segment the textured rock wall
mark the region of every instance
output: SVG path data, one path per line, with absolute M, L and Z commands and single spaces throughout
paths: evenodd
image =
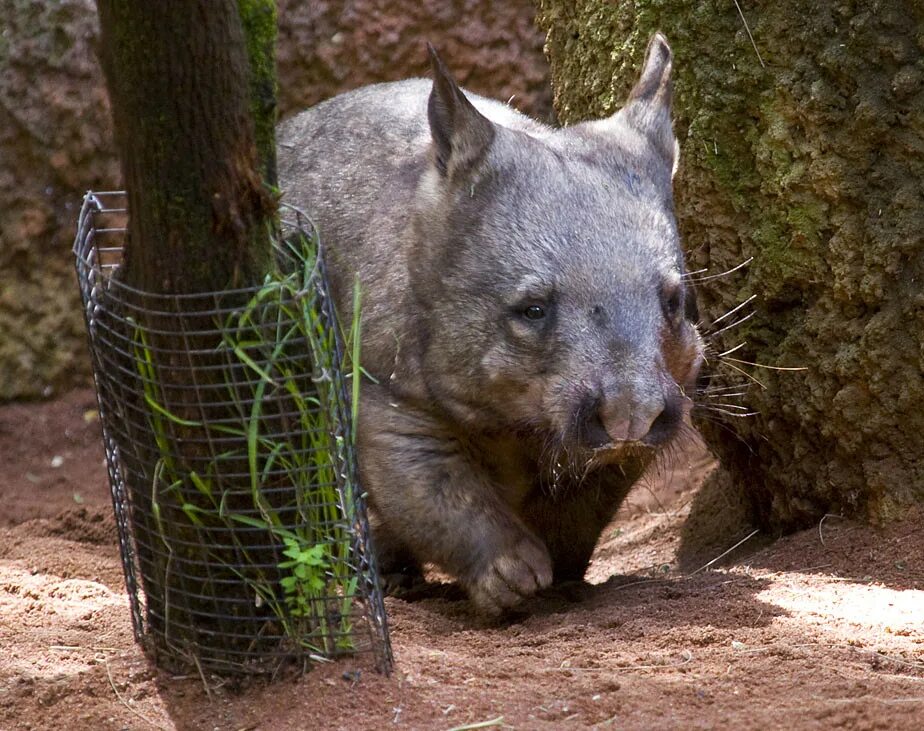
M 838 510 L 882 520 L 900 514 L 902 504 L 924 497 L 924 127 L 924 4 L 910 0 L 741 2 L 757 51 L 733 2 L 704 0 L 584 0 L 541 0 L 538 22 L 547 32 L 557 113 L 564 123 L 612 112 L 628 90 L 651 32 L 664 30 L 675 52 L 675 117 L 683 157 L 676 183 L 678 213 L 692 268 L 721 272 L 753 255 L 754 263 L 746 270 L 704 285 L 699 292 L 708 318 L 715 318 L 755 293 L 757 316 L 714 341 L 715 353 L 746 340 L 748 344 L 731 357 L 805 371 L 774 371 L 743 366 L 764 384 L 749 388 L 748 401 L 760 416 L 702 423 L 708 441 L 750 500 L 762 525 L 793 527 Z M 718 371 L 734 379 L 735 370 L 712 359 Z
M 95 52 L 97 29 L 95 5 L 89 0 L 0 0 L 0 229 L 0 400 L 41 396 L 89 377 L 85 335 L 70 251 L 80 199 L 85 190 L 118 187 L 120 175 L 113 148 L 106 94 Z M 542 53 L 543 37 L 532 23 L 534 11 L 528 0 L 498 3 L 487 0 L 363 0 L 311 1 L 279 0 L 279 58 L 280 104 L 283 115 L 355 86 L 427 73 L 425 39 L 437 46 L 460 79 L 476 91 L 505 99 L 515 94 L 514 106 L 546 119 L 551 113 L 548 67 Z
M 551 117 L 551 94 L 548 65 L 543 54 L 544 36 L 534 24 L 534 9 L 530 0 L 503 2 L 481 0 L 278 0 L 280 20 L 278 57 L 280 80 L 280 105 L 284 116 L 344 90 L 372 83 L 430 74 L 424 43 L 428 40 L 435 46 L 465 88 L 506 101 L 512 96 L 514 107 L 545 120 Z
M 0 149 L 0 399 L 48 394 L 57 383 L 87 373 L 84 328 L 70 253 L 80 197 L 85 189 L 112 186 L 119 181 L 118 165 L 112 153 L 106 95 L 92 46 L 96 36 L 95 5 L 87 1 L 33 2 L 26 0 L 0 0 Z

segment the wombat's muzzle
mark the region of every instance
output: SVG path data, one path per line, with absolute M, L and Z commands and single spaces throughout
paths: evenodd
M 600 394 L 589 396 L 579 408 L 576 420 L 578 442 L 584 447 L 596 451 L 616 448 L 629 444 L 651 447 L 657 447 L 669 441 L 681 426 L 683 414 L 683 397 L 678 393 L 670 393 L 646 398 L 633 398 L 624 395 L 606 396 Z

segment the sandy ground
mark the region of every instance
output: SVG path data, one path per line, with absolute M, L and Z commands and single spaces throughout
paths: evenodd
M 397 667 L 389 678 L 376 673 L 367 659 L 349 660 L 277 680 L 240 682 L 172 676 L 153 667 L 133 642 L 92 392 L 80 389 L 49 403 L 0 406 L 0 642 L 0 729 L 175 729 L 287 731 L 297 729 L 446 729 L 479 723 L 485 728 L 754 729 L 922 729 L 924 719 L 924 511 L 911 512 L 902 523 L 879 530 L 831 516 L 813 529 L 772 542 L 748 541 L 755 550 L 729 564 L 680 571 L 681 530 L 695 491 L 712 466 L 708 458 L 691 448 L 676 459 L 672 472 L 650 478 L 603 537 L 583 588 L 536 601 L 528 615 L 502 625 L 481 626 L 454 592 L 436 591 L 415 601 L 386 600 Z

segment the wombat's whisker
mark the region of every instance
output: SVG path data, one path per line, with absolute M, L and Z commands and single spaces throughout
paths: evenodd
M 761 387 L 765 391 L 768 387 L 755 377 L 744 370 L 734 365 L 735 364 L 729 361 L 735 359 L 721 359 L 721 363 L 741 374 Z
M 753 261 L 754 257 L 752 256 L 734 267 L 721 273 L 700 277 L 692 277 L 688 278 L 688 282 L 698 283 L 712 280 L 726 276 L 747 266 Z
M 721 353 L 719 353 L 717 357 L 721 358 L 729 355 L 735 352 L 745 346 L 747 342 L 743 342 L 738 345 L 732 348 Z
M 710 394 L 720 394 L 726 392 L 733 392 L 739 389 L 747 389 L 747 384 L 742 382 L 734 384 L 722 386 L 709 386 L 698 390 L 697 394 L 701 395 Z
M 748 411 L 745 407 L 734 405 L 729 405 L 721 404 L 717 405 L 709 404 L 701 404 L 702 409 L 716 413 L 720 413 L 724 415 L 738 417 L 754 415 L 759 412 Z M 742 409 L 742 411 L 732 411 L 728 409 Z
M 735 404 L 721 403 L 716 403 L 712 404 L 704 405 L 708 408 L 722 407 L 744 411 L 748 411 L 747 407 Z
M 753 301 L 758 297 L 754 294 L 721 316 L 715 319 L 712 323 L 713 326 L 736 312 L 744 307 Z
M 684 422 L 681 427 L 675 440 L 679 446 L 684 446 L 689 442 L 699 442 L 701 436 L 698 430 L 690 423 Z
M 665 468 L 669 468 L 684 451 L 684 447 L 692 441 L 697 434 L 696 430 L 684 422 L 672 440 L 663 446 L 661 450 L 656 457 L 656 462 L 660 460 L 664 464 Z
M 806 371 L 810 369 L 807 367 L 783 367 L 757 363 L 734 358 L 724 358 L 724 360 L 740 363 L 770 370 L 785 371 Z
M 540 478 L 540 485 L 549 495 L 553 495 L 558 489 L 561 479 L 566 472 L 570 474 L 572 470 L 561 436 L 549 431 L 545 431 L 540 444 L 538 460 L 541 467 Z M 540 427 L 538 423 L 531 423 L 534 431 Z
M 699 433 L 690 423 L 682 422 L 675 436 L 656 453 L 655 459 L 640 479 L 640 483 L 650 491 L 652 487 L 651 479 L 658 476 L 669 475 L 671 467 L 684 452 L 686 446 L 699 440 Z M 662 512 L 666 512 L 662 507 Z
M 726 398 L 731 398 L 742 397 L 748 394 L 746 391 L 741 391 L 739 392 L 724 392 L 708 394 L 703 394 L 703 398 L 711 399 Z
M 699 413 L 697 419 L 709 423 L 725 432 L 747 449 L 751 456 L 755 454 L 753 449 L 743 437 L 725 423 L 723 418 L 706 413 Z
M 755 315 L 756 311 L 752 311 L 747 315 L 724 327 L 716 331 L 707 333 L 706 337 L 710 339 L 745 322 Z
M 663 462 L 664 454 L 659 454 L 652 466 L 645 472 L 639 480 L 638 485 L 646 490 L 657 505 L 659 513 L 668 514 L 669 512 L 659 497 L 655 489 L 655 483 L 653 478 L 664 474 L 667 470 L 668 465 Z
M 739 413 L 731 412 L 721 409 L 716 408 L 711 410 L 717 413 L 724 414 L 722 415 L 731 417 L 740 418 L 744 418 L 758 415 L 760 413 L 755 411 Z
M 578 479 L 578 483 L 577 485 L 578 489 L 582 488 L 588 477 L 594 468 L 594 461 L 591 459 L 585 462 L 584 467 L 582 473 Z
M 760 63 L 762 68 L 767 68 L 761 56 L 746 19 L 739 3 L 738 0 L 734 0 L 734 3 L 737 9 L 752 46 Z

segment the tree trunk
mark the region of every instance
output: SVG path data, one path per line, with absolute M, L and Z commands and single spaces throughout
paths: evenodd
M 122 263 L 97 327 L 109 334 L 112 352 L 104 355 L 107 395 L 102 406 L 118 447 L 120 471 L 127 491 L 137 563 L 145 587 L 148 647 L 163 661 L 177 668 L 190 659 L 212 666 L 238 668 L 265 650 L 267 625 L 279 619 L 253 598 L 255 584 L 274 592 L 279 551 L 263 532 L 228 527 L 223 515 L 251 516 L 256 507 L 272 505 L 264 490 L 276 496 L 269 473 L 256 468 L 259 445 L 242 434 L 283 434 L 285 400 L 268 394 L 265 383 L 247 367 L 280 344 L 246 342 L 248 327 L 228 314 L 251 298 L 237 290 L 258 286 L 273 269 L 276 220 L 274 125 L 275 121 L 274 8 L 273 0 L 100 0 L 101 49 L 128 198 L 129 222 Z M 272 338 L 276 332 L 257 328 L 260 337 Z
M 924 5 L 908 0 L 883 0 L 873 8 L 858 2 L 707 3 L 685 0 L 670 3 L 540 0 L 539 24 L 547 31 L 558 115 L 564 124 L 612 113 L 615 101 L 624 98 L 651 32 L 662 29 L 675 51 L 675 122 L 683 153 L 676 183 L 678 215 L 692 270 L 708 267 L 712 275 L 753 257 L 750 267 L 702 284 L 699 292 L 708 324 L 754 294 L 755 316 L 712 339 L 711 366 L 723 382 L 748 385 L 746 402 L 700 397 L 700 401 L 734 413 L 743 405 L 757 416 L 700 422 L 708 442 L 749 500 L 761 525 L 789 529 L 815 521 L 827 512 L 842 512 L 882 520 L 901 515 L 903 505 L 924 499 L 924 201 L 924 66 L 920 30 L 924 23 Z M 773 370 L 750 366 L 740 361 L 801 370 Z M 724 358 L 716 356 L 742 342 L 748 345 Z M 718 330 L 738 319 L 732 315 L 711 329 Z
M 275 122 L 274 71 L 271 53 L 275 23 L 274 3 L 252 0 L 231 0 L 100 0 L 101 56 L 110 94 L 115 129 L 129 201 L 130 221 L 122 278 L 127 284 L 151 293 L 189 293 L 247 286 L 260 280 L 271 262 L 269 227 L 275 214 L 275 200 L 263 182 L 275 183 L 272 129 Z M 248 40 L 241 18 L 258 31 Z

